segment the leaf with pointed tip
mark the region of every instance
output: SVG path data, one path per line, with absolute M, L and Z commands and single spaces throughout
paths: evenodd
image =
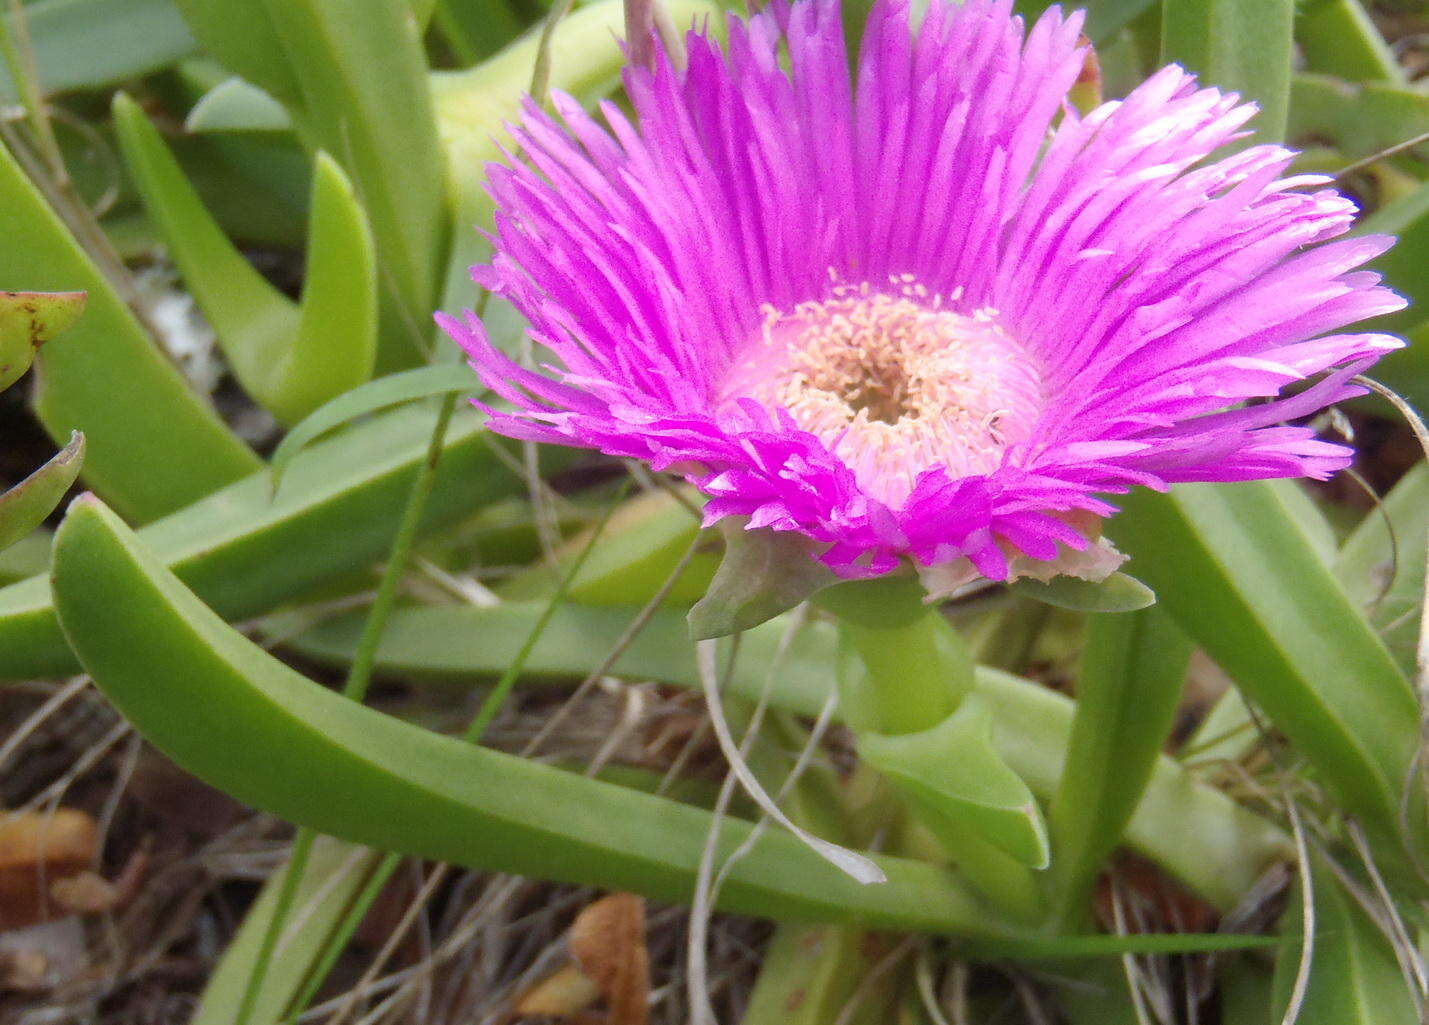
M 86 292 L 0 292 L 0 390 L 7 388 L 25 374 L 40 347 L 73 324 L 83 311 L 87 300 Z
M 1058 576 L 1047 582 L 1026 578 L 1019 579 L 1010 586 L 1021 595 L 1055 606 L 1075 611 L 1102 613 L 1125 613 L 1147 608 L 1156 602 L 1156 593 L 1139 580 L 1125 573 L 1115 572 L 1102 581 L 1094 582 L 1066 575 Z
M 234 77 L 225 80 L 205 93 L 190 110 L 184 121 L 184 128 L 191 133 L 244 133 L 291 132 L 294 127 L 291 116 L 284 105 L 262 89 L 240 78 Z
M 0 550 L 4 550 L 39 526 L 56 507 L 73 484 L 82 466 L 84 453 L 84 435 L 76 431 L 67 446 L 16 486 L 0 495 Z
M 657 489 L 626 499 L 592 543 L 588 530 L 579 532 L 557 548 L 554 559 L 520 570 L 495 588 L 503 600 L 522 600 L 551 596 L 577 558 L 585 559 L 570 580 L 566 592 L 572 602 L 596 605 L 641 605 L 662 586 L 700 533 L 699 515 L 693 504 L 697 497 L 691 489 L 683 488 L 673 493 Z M 683 573 L 677 578 L 668 595 L 667 605 L 691 605 L 705 594 L 718 567 L 718 554 L 704 549 L 719 547 L 712 537 L 708 546 L 702 542 Z
M 1258 141 L 1284 139 L 1292 69 L 1294 0 L 1258 0 L 1253 4 L 1237 0 L 1163 0 L 1161 64 L 1176 63 L 1197 74 L 1201 84 L 1235 91 L 1260 107 L 1255 124 Z
M 1333 76 L 1352 82 L 1383 81 L 1403 85 L 1405 74 L 1394 53 L 1359 0 L 1308 0 L 1299 6 L 1295 26 L 1295 37 L 1300 46 L 1308 70 Z
M 834 572 L 816 559 L 811 542 L 799 534 L 762 529 L 748 530 L 742 518 L 727 517 L 718 524 L 726 544 L 725 554 L 705 596 L 689 612 L 690 635 L 697 640 L 717 638 L 750 629 L 798 605 L 819 590 L 839 581 Z
M 315 163 L 304 290 L 300 305 L 295 305 L 252 267 L 211 217 L 156 129 L 135 102 L 120 92 L 113 100 L 114 123 L 125 159 L 151 216 L 161 228 L 187 286 L 213 326 L 234 373 L 251 397 L 287 424 L 370 378 L 375 359 L 377 323 L 377 274 L 373 242 L 364 215 L 344 174 L 332 159 L 320 152 Z

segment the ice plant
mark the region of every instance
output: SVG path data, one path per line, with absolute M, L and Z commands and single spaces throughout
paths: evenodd
M 1109 494 L 1179 482 L 1331 475 L 1352 455 L 1293 422 L 1356 392 L 1349 379 L 1400 341 L 1344 327 L 1403 305 L 1363 264 L 1389 247 L 1388 237 L 1344 238 L 1356 209 L 1321 177 L 1286 174 L 1293 152 L 1262 144 L 1208 162 L 1252 117 L 1255 109 L 1170 65 L 1127 95 L 1081 116 L 1065 99 L 1086 59 L 1079 13 L 1047 12 L 1027 31 L 1004 0 L 933 1 L 918 21 L 905 0 L 879 0 L 851 72 L 836 2 L 777 0 L 746 22 L 732 17 L 724 48 L 703 30 L 689 33 L 684 71 L 662 54 L 624 74 L 635 119 L 606 103 L 603 127 L 568 96 L 554 96 L 555 118 L 530 102 L 513 133 L 523 157 L 487 168 L 497 209 L 492 263 L 474 269 L 474 280 L 512 302 L 559 364 L 526 369 L 492 346 L 477 318 L 441 318 L 488 386 L 511 405 L 490 411 L 491 427 L 513 437 L 598 449 L 683 475 L 709 496 L 706 517 L 747 516 L 749 527 L 798 532 L 817 542 L 823 560 L 847 577 L 880 574 L 910 560 L 939 591 L 981 576 L 1108 574 L 1121 558 L 1098 540 Z

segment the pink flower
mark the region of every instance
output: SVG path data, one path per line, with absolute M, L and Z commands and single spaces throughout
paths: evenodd
M 709 496 L 706 520 L 746 515 L 750 527 L 798 532 L 820 543 L 823 560 L 847 576 L 886 572 L 907 559 L 949 581 L 1059 571 L 1103 575 L 1118 562 L 1095 544 L 1109 494 L 1178 482 L 1328 475 L 1349 464 L 1352 452 L 1289 423 L 1358 392 L 1347 381 L 1401 341 L 1381 334 L 1341 334 L 1345 326 L 1404 305 L 1361 266 L 1392 244 L 1386 236 L 1330 240 L 1348 231 L 1356 208 L 1318 176 L 1284 176 L 1293 152 L 1264 144 L 1206 163 L 1255 112 L 1172 65 L 1126 96 L 1081 117 L 1063 101 L 1084 63 L 1079 16 L 1051 9 L 1027 32 L 1004 0 L 932 1 L 921 24 L 911 25 L 907 0 L 881 0 L 869 19 L 853 83 L 835 1 L 778 0 L 746 23 L 732 18 L 724 50 L 704 32 L 689 33 L 687 71 L 657 53 L 654 67 L 624 73 L 637 121 L 606 103 L 603 128 L 568 96 L 555 96 L 559 122 L 529 103 L 514 133 L 525 159 L 488 167 L 497 213 L 492 264 L 473 269 L 474 280 L 512 302 L 559 364 L 526 370 L 492 347 L 477 319 L 439 318 L 507 408 L 489 410 L 492 429 L 519 438 L 590 448 L 681 474 Z M 1327 370 L 1328 376 L 1287 396 L 1281 390 Z

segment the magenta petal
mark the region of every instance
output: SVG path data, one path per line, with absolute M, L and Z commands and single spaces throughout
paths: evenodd
M 740 514 L 757 526 L 803 533 L 821 544 L 821 559 L 849 577 L 886 572 L 908 558 L 927 566 L 965 558 L 990 579 L 1008 575 L 1010 554 L 1045 560 L 1089 544 L 1068 514 L 1111 515 L 1105 495 L 1180 481 L 1328 475 L 1348 464 L 1351 453 L 1292 423 L 1354 392 L 1347 380 L 1400 342 L 1347 327 L 1403 305 L 1364 265 L 1391 244 L 1383 237 L 1344 238 L 1356 209 L 1318 176 L 1285 177 L 1294 153 L 1277 146 L 1253 146 L 1211 163 L 1211 153 L 1242 134 L 1254 110 L 1168 66 L 1121 99 L 1080 116 L 1063 102 L 1083 65 L 1079 17 L 1052 8 L 1027 29 L 1006 0 L 931 0 L 925 18 L 912 26 L 909 0 L 879 0 L 868 19 L 856 82 L 850 73 L 837 0 L 778 0 L 745 22 L 732 17 L 725 47 L 700 30 L 687 35 L 688 67 L 678 71 L 664 55 L 624 76 L 635 120 L 606 103 L 601 124 L 568 96 L 554 97 L 554 118 L 529 102 L 513 132 L 520 156 L 488 168 L 497 210 L 491 263 L 472 269 L 475 280 L 516 306 L 549 367 L 524 368 L 494 348 L 475 318 L 440 320 L 502 404 L 489 412 L 492 429 L 517 437 L 581 446 L 680 473 L 710 496 L 705 520 Z M 877 306 L 856 289 L 890 295 L 878 322 L 921 333 L 920 367 L 949 369 L 925 389 L 943 403 L 932 413 L 855 416 L 856 376 L 825 385 L 793 361 Z M 943 361 L 929 338 L 981 345 L 975 364 Z M 949 384 L 962 371 L 975 388 Z

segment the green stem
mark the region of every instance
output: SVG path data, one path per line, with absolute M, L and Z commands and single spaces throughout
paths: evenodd
M 906 801 L 911 820 L 904 841 L 917 844 L 921 827 L 926 827 L 963 875 L 1003 912 L 1020 921 L 1033 921 L 1041 912 L 1040 885 L 1028 862 L 1012 856 L 991 837 L 1008 844 L 1005 826 L 1010 817 L 1026 827 L 1028 805 L 1039 830 L 1040 821 L 1025 787 L 988 747 L 989 737 L 980 730 L 958 735 L 954 724 L 979 710 L 963 702 L 975 686 L 975 665 L 971 650 L 939 610 L 924 603 L 924 591 L 916 578 L 896 575 L 836 585 L 821 592 L 813 600 L 839 617 L 838 681 L 841 710 L 856 734 L 866 763 L 878 768 Z M 999 809 L 989 815 L 971 808 L 982 797 Z M 1008 786 L 1022 790 L 1020 799 L 1008 802 Z M 948 741 L 960 745 L 957 753 L 946 750 Z
M 934 727 L 952 713 L 973 685 L 973 661 L 964 643 L 938 610 L 922 603 L 923 591 L 916 578 L 891 576 L 836 585 L 818 594 L 816 602 L 838 616 L 840 629 L 839 673 L 840 703 L 847 721 L 856 730 L 895 735 L 918 732 Z

